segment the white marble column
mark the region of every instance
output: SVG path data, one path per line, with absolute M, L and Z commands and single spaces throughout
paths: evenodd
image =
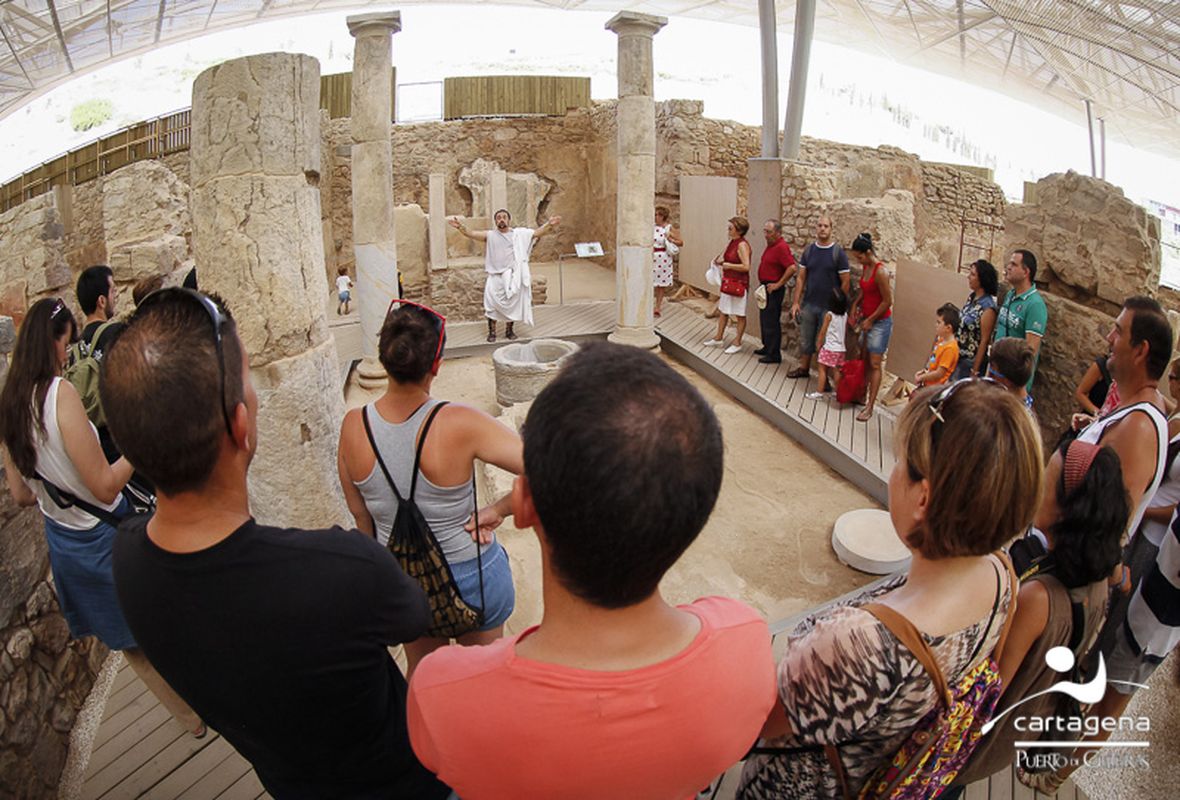
M 251 509 L 261 523 L 278 526 L 319 527 L 346 522 L 349 517 L 336 474 L 336 447 L 344 410 L 338 356 L 324 316 L 328 286 L 325 278 L 319 182 L 320 166 L 319 66 L 307 55 L 273 53 L 232 60 L 207 69 L 194 81 L 190 159 L 193 247 L 202 290 L 221 294 L 235 316 L 238 334 L 248 354 L 253 384 L 258 396 L 258 447 L 249 478 Z
M 617 327 L 609 337 L 612 342 L 648 348 L 655 348 L 659 342 L 653 327 L 652 233 L 654 225 L 655 174 L 656 167 L 652 45 L 653 35 L 666 25 L 667 18 L 623 10 L 604 26 L 618 36 L 618 64 L 617 148 L 618 172 L 616 249 Z
M 390 302 L 397 294 L 398 269 L 394 212 L 391 128 L 392 35 L 401 29 L 400 11 L 356 15 L 347 17 L 348 30 L 355 38 L 352 81 L 351 119 L 351 173 L 354 251 L 356 270 L 356 293 L 363 339 L 363 360 L 358 369 L 359 384 L 366 388 L 380 388 L 388 379 L 377 358 L 377 346 L 380 330 Z

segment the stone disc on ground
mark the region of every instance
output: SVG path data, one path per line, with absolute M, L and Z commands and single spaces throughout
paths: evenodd
M 908 568 L 910 561 L 910 552 L 897 535 L 888 511 L 876 509 L 857 509 L 843 514 L 837 519 L 833 530 L 832 545 L 840 561 L 858 570 L 872 574 L 884 575 Z

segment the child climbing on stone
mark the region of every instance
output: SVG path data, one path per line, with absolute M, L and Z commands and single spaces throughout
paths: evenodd
M 350 313 L 350 290 L 353 284 L 348 274 L 347 267 L 341 266 L 337 269 L 338 275 L 336 282 L 339 302 L 337 312 L 338 315 Z
M 821 399 L 839 382 L 846 353 L 845 339 L 848 305 L 848 298 L 839 287 L 835 287 L 830 297 L 828 309 L 819 330 L 816 343 L 818 350 L 818 391 L 807 393 L 807 399 Z M 829 382 L 829 371 L 832 377 Z

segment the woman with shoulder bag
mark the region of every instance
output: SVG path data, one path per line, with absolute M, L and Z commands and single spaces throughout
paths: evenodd
M 503 635 L 503 625 L 514 609 L 515 596 L 508 556 L 492 532 L 512 512 L 508 495 L 480 510 L 474 520 L 474 461 L 478 459 L 516 474 L 523 472 L 522 442 L 517 433 L 476 408 L 432 398 L 430 390 L 442 364 L 446 319 L 432 309 L 409 301 L 393 300 L 381 331 L 377 353 L 389 377 L 385 393 L 374 402 L 345 414 L 337 459 L 341 484 L 358 529 L 394 551 L 407 567 L 391 535 L 401 502 L 410 502 L 419 509 L 432 536 L 435 553 L 410 553 L 428 563 L 439 550 L 445 561 L 437 570 L 449 593 L 480 613 L 477 627 L 454 636 L 460 645 L 488 644 Z M 428 635 L 405 645 L 409 675 L 424 656 L 448 643 L 450 636 Z M 438 608 L 438 586 L 424 585 L 436 619 L 432 630 L 439 630 L 447 608 Z
M 39 506 L 44 518 L 51 567 L 60 607 L 73 639 L 95 636 L 112 650 L 121 650 L 130 666 L 178 722 L 199 739 L 208 731 L 202 721 L 159 675 L 139 649 L 118 604 L 112 567 L 112 549 L 118 521 L 132 512 L 121 492 L 132 475 L 132 465 L 123 457 L 108 465 L 95 427 L 88 418 L 78 391 L 62 375 L 69 346 L 79 333 L 73 316 L 61 299 L 53 298 L 34 302 L 21 325 L 8 374 L 0 398 L 0 432 L 4 445 L 3 465 L 9 489 L 18 506 Z
M 913 556 L 908 572 L 843 604 L 831 606 L 801 622 L 789 636 L 778 670 L 778 700 L 764 727 L 755 755 L 745 761 L 737 797 L 743 800 L 770 798 L 929 796 L 930 781 L 950 781 L 971 750 L 954 730 L 946 741 L 957 752 L 947 761 L 905 776 L 918 784 L 897 795 L 879 791 L 882 777 L 932 714 L 945 707 L 933 666 L 948 687 L 980 686 L 974 721 L 980 723 L 990 714 L 983 699 L 999 697 L 997 668 L 1008 617 L 1014 606 L 1015 580 L 999 549 L 1033 521 L 1042 486 L 1041 442 L 1037 429 L 1016 399 L 988 380 L 968 380 L 918 391 L 897 422 L 896 463 L 889 481 L 889 511 L 893 526 Z
M 722 268 L 722 280 L 718 305 L 719 318 L 717 330 L 714 337 L 704 342 L 704 346 L 719 346 L 724 344 L 724 334 L 731 316 L 736 318 L 737 333 L 734 343 L 725 349 L 725 354 L 734 354 L 741 350 L 746 324 L 746 293 L 748 289 L 752 254 L 751 247 L 744 237 L 750 227 L 745 217 L 735 216 L 729 220 L 727 230 L 730 241 L 723 254 L 714 261 Z

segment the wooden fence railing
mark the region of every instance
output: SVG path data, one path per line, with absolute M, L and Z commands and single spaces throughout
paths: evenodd
M 446 78 L 444 82 L 444 118 L 448 120 L 467 117 L 524 114 L 563 115 L 570 108 L 590 106 L 590 79 L 577 77 L 515 75 L 511 76 L 487 76 Z
M 136 124 L 72 150 L 29 171 L 0 186 L 0 214 L 57 186 L 82 184 L 136 161 L 158 158 L 188 149 L 190 144 L 191 109 L 186 109 Z M 564 114 L 568 108 L 589 106 L 590 102 L 590 79 L 542 76 L 495 76 L 445 79 L 445 119 L 506 114 Z M 333 119 L 351 115 L 351 72 L 321 76 L 320 107 L 327 110 Z M 396 108 L 396 73 L 394 69 L 391 85 L 391 108 Z

